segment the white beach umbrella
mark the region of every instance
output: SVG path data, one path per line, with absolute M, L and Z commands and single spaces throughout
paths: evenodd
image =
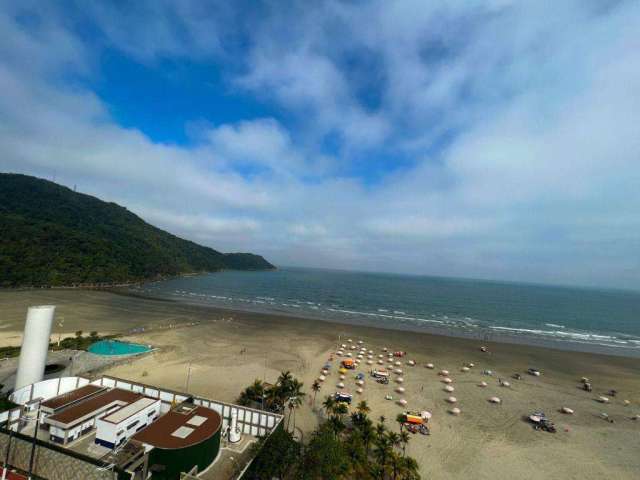
M 357 380 L 356 383 L 357 385 L 362 386 L 364 385 L 364 381 L 362 380 Z
M 346 344 L 341 344 L 342 349 L 343 349 L 347 347 Z
M 345 374 L 344 376 L 343 374 L 339 376 L 340 380 L 345 380 L 346 376 L 345 378 Z
M 473 368 L 475 366 L 474 363 L 469 363 L 466 365 L 470 368 Z
M 339 388 L 344 388 L 344 383 L 340 382 L 337 384 L 338 389 Z
M 363 359 L 364 358 L 362 354 L 361 354 L 356 357 L 359 359 Z
M 444 390 L 448 392 L 453 392 L 455 390 L 453 386 L 448 385 L 444 387 Z
M 373 350 L 369 350 L 368 353 L 372 355 L 374 352 Z
M 478 385 L 480 387 L 487 387 L 487 383 L 485 381 L 481 381 Z
M 385 357 L 381 354 L 379 354 L 378 357 L 379 358 L 381 359 Z
M 509 387 L 511 386 L 509 381 L 504 381 L 500 384 L 504 387 L 510 388 Z
M 327 378 L 323 375 L 320 375 L 318 378 L 319 381 L 322 382 Z
M 352 345 L 350 348 L 351 350 L 355 350 L 356 349 L 355 345 Z
M 599 402 L 602 403 L 609 403 L 609 398 L 604 396 L 599 396 L 598 399 Z
M 366 363 L 369 365 L 372 365 L 373 363 L 373 361 L 372 360 L 368 360 Z
M 401 386 L 400 386 L 396 388 L 396 392 L 399 393 L 403 393 L 405 392 L 405 388 Z
M 387 346 L 386 348 L 385 346 L 383 349 L 384 352 L 387 352 L 388 350 Z
M 430 369 L 434 369 L 434 364 L 430 363 L 427 363 L 426 366 L 426 368 Z
M 329 371 L 328 373 L 328 370 L 325 369 L 324 371 L 323 369 L 321 373 L 324 375 L 328 375 Z
M 447 402 L 452 404 L 457 402 L 457 398 L 452 396 L 451 396 L 447 398 Z
M 453 415 L 457 416 L 460 415 L 461 411 L 459 408 L 455 407 L 449 410 L 449 412 Z
M 349 351 L 346 355 L 348 357 L 352 357 L 352 355 Z
M 441 376 L 447 376 L 449 375 L 449 371 L 447 370 L 441 370 L 438 374 Z
M 568 407 L 562 407 L 561 412 L 567 414 L 574 414 L 574 410 Z
M 348 343 L 352 343 L 353 341 L 353 340 L 349 338 L 347 341 Z
M 387 367 L 389 370 L 393 370 L 394 365 L 391 363 L 390 362 L 387 366 Z
M 452 383 L 452 379 L 448 377 L 446 377 L 442 379 L 442 382 L 448 384 Z
M 403 377 L 397 377 L 395 381 L 397 382 L 395 383 L 403 383 L 404 381 Z
M 372 359 L 373 357 L 374 356 L 369 354 L 367 357 L 368 359 Z
M 400 374 L 400 376 L 403 372 L 403 370 L 399 368 L 395 368 L 397 369 L 394 369 L 394 373 L 396 374 Z
M 361 394 L 363 393 L 363 389 L 361 388 L 357 388 L 356 391 L 357 393 Z
M 362 345 L 364 342 L 362 340 L 358 340 L 358 344 Z
M 396 366 L 400 366 L 403 364 L 399 361 L 395 361 L 394 364 Z
M 415 366 L 416 364 L 417 363 L 413 360 L 410 360 L 406 363 L 410 366 Z
M 462 372 L 467 372 L 469 371 L 469 367 L 465 366 L 464 365 L 461 369 Z
M 378 362 L 377 363 L 381 365 L 385 364 L 384 363 L 382 360 L 378 360 Z
M 490 403 L 499 404 L 501 403 L 501 399 L 498 397 L 493 396 L 495 397 L 490 397 L 488 400 Z
M 405 399 L 400 399 L 398 402 L 398 404 L 402 406 L 406 406 L 407 404 L 407 400 Z
M 625 406 L 629 406 L 631 402 L 628 400 L 624 400 L 623 403 Z

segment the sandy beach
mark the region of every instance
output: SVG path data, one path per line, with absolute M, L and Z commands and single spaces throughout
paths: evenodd
M 636 359 L 553 350 L 536 347 L 493 343 L 487 344 L 490 353 L 481 353 L 479 341 L 335 324 L 319 321 L 242 312 L 233 312 L 102 292 L 47 290 L 19 292 L 0 292 L 0 340 L 3 345 L 19 345 L 27 306 L 35 304 L 58 304 L 57 319 L 64 319 L 63 327 L 54 327 L 53 340 L 58 333 L 70 334 L 78 330 L 128 334 L 127 340 L 152 344 L 159 349 L 154 354 L 107 370 L 109 374 L 184 391 L 188 371 L 191 367 L 190 392 L 226 401 L 235 401 L 240 390 L 257 378 L 273 382 L 281 370 L 290 370 L 304 382 L 309 397 L 296 416 L 296 424 L 304 434 L 315 428 L 323 398 L 336 391 L 338 358 L 314 403 L 310 386 L 338 344 L 361 340 L 378 355 L 383 348 L 408 351 L 402 366 L 408 409 L 433 411 L 430 436 L 412 435 L 407 452 L 418 460 L 423 478 L 441 479 L 472 478 L 577 478 L 636 479 L 640 470 L 640 421 L 629 420 L 632 415 L 640 414 L 640 362 Z M 389 385 L 378 385 L 368 375 L 363 395 L 355 394 L 354 375 L 371 369 L 363 362 L 358 370 L 347 375 L 345 388 L 369 403 L 374 418 L 384 415 L 395 430 L 395 418 L 403 409 L 393 401 L 384 400 L 388 393 L 399 399 L 393 380 Z M 557 434 L 535 431 L 522 417 L 536 409 L 544 410 L 558 426 Z M 449 369 L 461 413 L 458 417 L 448 414 L 447 392 L 437 372 L 441 369 Z M 594 400 L 612 388 L 620 392 L 606 406 Z M 595 389 L 590 393 L 580 390 L 580 377 L 590 377 Z M 525 373 L 530 366 L 543 371 L 538 378 Z M 502 405 L 491 405 L 486 399 L 495 395 L 502 399 Z M 563 405 L 575 410 L 574 416 L 558 413 Z M 511 388 L 499 387 L 498 378 L 510 381 Z M 460 367 L 471 361 L 476 366 L 463 373 Z M 607 422 L 598 416 L 605 411 L 615 423 Z M 510 379 L 515 372 L 522 373 L 522 380 Z M 417 366 L 406 366 L 406 360 L 415 360 Z M 494 376 L 481 375 L 487 369 L 493 370 Z M 424 367 L 429 362 L 435 365 L 433 371 Z M 487 388 L 476 386 L 486 380 Z M 143 327 L 143 333 L 129 333 Z

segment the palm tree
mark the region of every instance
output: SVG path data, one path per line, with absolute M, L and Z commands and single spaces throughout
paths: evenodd
M 407 431 L 402 431 L 400 434 L 400 440 L 402 444 L 402 451 L 403 457 L 406 457 L 406 447 L 411 437 Z
M 402 479 L 405 480 L 420 480 L 419 468 L 417 463 L 415 459 L 411 457 L 402 457 L 400 463 L 400 467 L 399 471 Z
M 302 398 L 303 398 L 304 394 L 301 393 L 300 395 L 297 395 L 289 398 L 289 408 L 290 412 L 289 417 L 290 419 L 293 412 L 293 430 L 295 430 L 295 410 L 301 406 L 303 402 Z
M 336 406 L 336 402 L 334 398 L 331 396 L 327 396 L 325 400 L 322 405 L 326 412 L 328 416 L 334 413 L 334 410 Z
M 313 404 L 315 408 L 316 399 L 316 396 L 319 391 L 320 391 L 321 387 L 321 385 L 319 381 L 317 380 L 315 380 L 312 385 L 311 388 L 314 393 L 313 396 Z
M 370 413 L 371 409 L 368 405 L 366 401 L 367 400 L 363 400 L 358 403 L 358 404 L 356 408 L 356 411 L 362 415 L 366 415 Z
M 389 440 L 390 445 L 393 447 L 400 447 L 401 443 L 400 436 L 394 432 L 390 431 L 386 433 Z
M 368 458 L 369 452 L 370 442 L 374 439 L 375 433 L 371 420 L 365 418 L 363 422 L 359 426 L 365 448 L 366 455 Z
M 381 469 L 380 472 L 380 478 L 383 479 L 386 468 L 388 457 L 393 453 L 392 446 L 388 437 L 388 436 L 383 434 L 378 436 L 376 440 L 376 446 L 374 452 L 376 458 Z M 378 426 L 383 426 L 382 424 L 378 424 Z
M 398 423 L 400 428 L 400 432 L 404 431 L 403 430 L 404 424 L 406 420 L 406 415 L 401 413 L 396 415 L 396 420 Z
M 339 416 L 335 415 L 332 415 L 328 421 L 329 427 L 336 437 L 347 427 L 345 425 Z

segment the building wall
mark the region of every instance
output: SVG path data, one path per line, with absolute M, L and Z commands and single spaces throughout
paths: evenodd
M 214 461 L 218 454 L 220 446 L 221 433 L 219 429 L 212 437 L 198 444 L 183 449 L 169 450 L 155 448 L 150 452 L 149 459 L 149 465 L 152 470 L 154 465 L 159 465 L 165 468 L 161 471 L 153 471 L 152 476 L 152 480 L 180 480 L 182 472 L 191 471 L 196 465 L 199 471 L 203 471 Z
M 108 448 L 112 448 L 123 443 L 133 435 L 147 426 L 157 419 L 160 413 L 160 408 L 161 402 L 157 401 L 128 418 L 117 424 L 105 421 L 103 418 L 99 418 L 96 422 L 97 431 L 95 441 L 95 443 L 99 444 Z

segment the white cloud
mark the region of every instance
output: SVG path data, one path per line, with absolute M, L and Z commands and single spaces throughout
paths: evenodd
M 148 2 L 127 10 L 109 5 L 93 6 L 79 16 L 97 28 L 105 44 L 149 65 L 176 58 L 217 62 L 230 86 L 272 105 L 273 115 L 207 126 L 193 145 L 158 144 L 135 128 L 123 128 L 109 115 L 110 108 L 87 86 L 100 69 L 95 58 L 103 47 L 74 33 L 72 21 L 52 7 L 30 24 L 18 19 L 11 6 L 0 7 L 0 168 L 55 178 L 107 199 L 123 203 L 156 225 L 222 250 L 252 250 L 280 263 L 561 282 L 640 287 L 638 204 L 640 200 L 640 41 L 635 28 L 640 18 L 638 2 L 563 2 L 550 5 L 539 2 L 327 2 L 282 7 L 278 3 L 265 5 L 243 16 L 227 4 L 208 9 L 195 2 Z M 344 176 L 355 166 L 366 173 L 381 155 L 386 158 L 379 181 L 371 183 L 366 175 Z M 320 147 L 329 137 L 336 139 L 332 152 Z M 412 160 L 392 170 L 395 158 Z M 146 29 L 135 29 L 144 16 Z

